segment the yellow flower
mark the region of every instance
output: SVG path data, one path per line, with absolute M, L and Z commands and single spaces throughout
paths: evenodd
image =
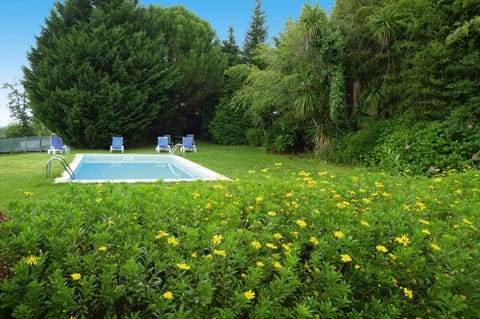
M 378 188 L 383 188 L 384 187 L 383 183 L 379 182 L 375 182 L 375 186 Z
M 279 261 L 275 261 L 273 265 L 274 265 L 275 268 L 279 269 L 283 267 L 281 263 Z
M 341 261 L 345 263 L 351 262 L 352 260 L 351 256 L 350 256 L 347 254 L 342 254 L 340 255 L 341 257 Z
M 244 295 L 247 300 L 251 300 L 255 298 L 255 292 L 251 290 L 248 290 L 244 292 Z
M 196 198 L 200 197 L 200 194 L 196 192 L 195 191 L 192 195 L 194 199 L 198 199 Z
M 259 243 L 261 242 L 256 241 L 252 241 L 251 244 L 254 248 L 259 249 L 263 246 Z
M 108 226 L 112 226 L 116 223 L 114 221 L 109 219 L 107 223 Z
M 423 219 L 419 219 L 419 222 L 426 225 L 429 225 L 431 223 L 428 221 Z
M 350 205 L 350 203 L 346 201 L 340 201 L 342 202 L 338 202 L 336 205 L 337 208 L 344 208 Z
M 276 233 L 272 236 L 276 239 L 279 240 L 283 238 L 283 235 L 279 233 Z
M 345 236 L 343 232 L 339 231 L 335 231 L 334 234 L 335 237 L 339 239 L 345 238 L 343 237 Z
M 305 220 L 298 219 L 296 222 L 296 223 L 299 227 L 304 228 L 308 226 L 307 222 L 303 221 Z
M 163 298 L 169 300 L 173 298 L 173 293 L 170 291 L 165 291 L 167 292 L 163 293 Z
M 230 198 L 233 197 L 233 194 L 229 193 L 226 193 L 225 196 L 226 198 Z
M 32 255 L 31 255 L 24 261 L 29 265 L 36 265 L 38 262 L 38 258 L 36 256 Z
M 426 235 L 431 235 L 431 232 L 430 231 L 426 229 L 422 229 L 422 231 L 421 232 Z
M 311 236 L 309 240 L 314 246 L 318 245 L 319 244 L 319 240 L 314 236 Z
M 214 235 L 212 239 L 212 243 L 216 245 L 220 244 L 222 242 L 223 236 L 218 234 L 216 235 Z
M 271 217 L 275 217 L 276 216 L 276 212 L 272 211 L 268 211 L 270 212 L 267 212 L 267 216 L 268 215 Z
M 370 227 L 370 224 L 366 221 L 362 220 L 360 223 L 361 225 L 366 227 Z
M 407 235 L 403 234 L 402 235 L 401 237 L 396 237 L 394 240 L 398 243 L 403 245 L 406 246 L 410 243 L 410 241 Z
M 207 204 L 206 202 L 205 208 L 207 209 L 211 209 L 212 207 L 212 205 L 209 201 Z
M 275 245 L 271 243 L 267 243 L 265 246 L 268 248 L 273 249 L 271 250 L 276 249 L 279 248 Z
M 34 195 L 34 192 L 26 191 L 24 193 L 25 196 L 30 197 Z
M 98 249 L 98 251 L 107 251 L 107 247 L 105 246 L 100 246 Z
M 226 257 L 227 255 L 226 251 L 224 250 L 214 250 L 214 254 L 217 255 Z
M 81 279 L 81 274 L 79 273 L 74 273 L 70 275 L 72 279 L 72 280 L 76 281 Z
M 168 238 L 167 241 L 167 242 L 173 246 L 179 245 L 178 244 L 178 239 L 177 241 L 176 237 L 172 236 Z
M 211 254 L 209 254 L 205 256 L 205 258 L 208 262 L 209 261 L 213 258 Z
M 195 252 L 194 251 L 191 255 L 192 258 L 197 258 L 198 256 L 199 255 Z
M 176 264 L 177 268 L 184 270 L 189 270 L 190 268 L 191 267 L 187 264 L 183 263 L 178 263 Z
M 255 200 L 257 204 L 263 201 L 263 197 L 261 196 L 259 196 L 255 198 Z
M 155 239 L 159 239 L 163 237 L 168 235 L 168 233 L 162 230 L 158 231 L 158 232 L 155 237 Z
M 381 245 L 377 245 L 376 248 L 376 250 L 383 253 L 387 253 L 388 251 L 388 250 L 385 246 Z
M 407 288 L 403 288 L 403 291 L 404 295 L 410 299 L 413 299 L 413 291 Z
M 103 198 L 98 198 L 95 200 L 97 204 L 101 203 L 103 200 Z
M 275 163 L 274 165 L 277 167 L 282 166 L 282 163 Z
M 264 267 L 264 263 L 260 261 L 257 261 L 256 264 L 257 267 Z
M 432 243 L 431 242 L 430 247 L 435 251 L 440 251 L 442 250 L 440 246 L 436 244 Z

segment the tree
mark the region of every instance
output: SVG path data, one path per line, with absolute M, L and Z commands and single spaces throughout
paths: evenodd
M 223 90 L 220 102 L 216 107 L 215 116 L 209 124 L 209 131 L 214 142 L 221 144 L 231 145 L 240 144 L 245 144 L 246 140 L 246 132 L 248 128 L 252 127 L 252 122 L 246 108 L 242 105 L 237 105 L 231 101 L 235 92 L 241 88 L 248 77 L 255 68 L 243 64 L 239 64 L 229 68 L 225 71 L 223 84 Z
M 249 26 L 249 28 L 246 34 L 243 47 L 243 53 L 244 59 L 247 64 L 254 64 L 253 58 L 254 56 L 254 52 L 258 45 L 266 43 L 266 41 L 268 34 L 268 29 L 265 25 L 266 19 L 266 15 L 262 8 L 262 4 L 261 0 L 255 0 L 255 5 Z
M 6 134 L 8 137 L 17 136 L 25 136 L 32 135 L 34 130 L 33 127 L 33 120 L 30 108 L 28 104 L 28 99 L 26 93 L 23 88 L 23 86 L 19 83 L 10 84 L 10 83 L 3 84 L 3 88 L 9 90 L 9 92 L 7 96 L 8 100 L 8 105 L 12 119 L 14 119 L 16 123 L 8 126 L 8 133 Z
M 66 0 L 63 4 L 57 1 L 37 40 L 36 47 L 32 48 L 28 55 L 31 67 L 24 67 L 25 80 L 24 85 L 30 99 L 33 114 L 52 131 L 62 135 L 69 144 L 82 147 L 104 147 L 109 145 L 112 135 L 122 134 L 128 143 L 139 142 L 155 120 L 161 119 L 164 113 L 168 113 L 165 107 L 168 98 L 167 93 L 176 78 L 176 74 L 166 61 L 167 52 L 161 32 L 151 27 L 152 21 L 146 10 L 136 6 L 136 1 L 120 0 L 91 1 L 85 0 Z
M 241 52 L 239 47 L 236 42 L 234 35 L 234 30 L 232 26 L 230 26 L 228 32 L 228 40 L 226 41 L 222 41 L 222 52 L 226 54 L 227 56 L 227 66 L 229 67 L 242 63 L 241 56 Z
M 173 134 L 193 133 L 197 134 L 206 130 L 207 124 L 214 115 L 214 106 L 217 102 L 222 83 L 222 76 L 227 63 L 225 54 L 221 50 L 221 45 L 209 23 L 199 18 L 182 6 L 176 6 L 165 8 L 157 6 L 152 6 L 149 11 L 158 25 L 158 31 L 164 34 L 165 43 L 167 50 L 166 61 L 177 70 L 180 77 L 174 84 L 169 93 L 169 107 L 176 110 L 175 115 L 171 117 Z

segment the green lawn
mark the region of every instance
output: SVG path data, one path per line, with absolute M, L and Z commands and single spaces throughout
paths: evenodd
M 52 156 L 44 152 L 42 153 L 28 153 L 0 155 L 0 208 L 6 209 L 10 201 L 25 200 L 25 192 L 33 192 L 37 200 L 46 199 L 51 192 L 61 192 L 66 185 L 53 184 L 54 179 L 62 174 L 63 168 L 59 162 L 53 162 L 50 177 L 45 177 L 46 162 Z M 186 153 L 185 157 L 233 179 L 247 177 L 250 170 L 258 170 L 281 162 L 284 168 L 294 170 L 315 170 L 326 166 L 325 164 L 313 159 L 302 159 L 298 157 L 292 157 L 268 154 L 262 149 L 249 146 L 223 146 L 206 143 L 199 143 L 197 153 Z M 77 153 L 108 153 L 108 150 L 72 150 L 71 153 L 63 155 L 69 163 Z M 155 154 L 154 146 L 141 148 L 127 149 L 125 153 Z

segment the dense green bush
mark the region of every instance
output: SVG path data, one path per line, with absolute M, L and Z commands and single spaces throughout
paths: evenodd
M 351 318 L 476 318 L 480 312 L 480 276 L 479 269 L 480 211 L 479 176 L 477 172 L 427 178 L 391 177 L 382 174 L 317 171 L 293 171 L 282 168 L 281 162 L 257 171 L 250 171 L 250 177 L 243 180 L 210 183 L 73 185 L 47 201 L 37 201 L 33 193 L 25 192 L 26 200 L 11 206 L 8 212 L 9 220 L 0 223 L 0 318 Z
M 233 109 L 231 106 L 225 103 L 220 103 L 216 108 L 215 116 L 209 124 L 209 132 L 212 136 L 212 140 L 216 143 L 226 145 L 237 145 L 246 144 L 246 131 L 251 125 L 251 120 L 245 113 L 245 111 Z
M 337 139 L 328 154 L 327 159 L 333 162 L 344 164 L 358 164 L 364 162 L 365 156 L 372 152 L 382 134 L 384 134 L 391 125 L 389 121 L 375 121 L 364 121 L 360 130 L 346 134 Z
M 263 136 L 264 135 L 262 130 L 259 128 L 251 128 L 246 131 L 246 140 L 249 145 L 256 146 L 262 146 Z
M 480 129 L 475 123 L 451 120 L 440 122 L 421 122 L 411 126 L 401 126 L 383 137 L 375 147 L 369 159 L 372 163 L 387 171 L 399 173 L 425 174 L 455 169 L 459 170 L 478 165 L 478 155 L 480 148 L 478 142 L 480 138 Z

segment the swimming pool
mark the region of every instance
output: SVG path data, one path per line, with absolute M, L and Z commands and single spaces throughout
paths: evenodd
M 110 182 L 154 182 L 161 180 L 166 182 L 179 181 L 212 180 L 229 180 L 228 178 L 202 166 L 177 155 L 162 155 L 158 154 L 154 155 L 136 154 L 127 155 L 123 154 L 77 154 L 70 165 L 74 175 L 73 179 L 66 170 L 61 177 L 55 179 L 55 183 L 68 182 L 95 183 Z

